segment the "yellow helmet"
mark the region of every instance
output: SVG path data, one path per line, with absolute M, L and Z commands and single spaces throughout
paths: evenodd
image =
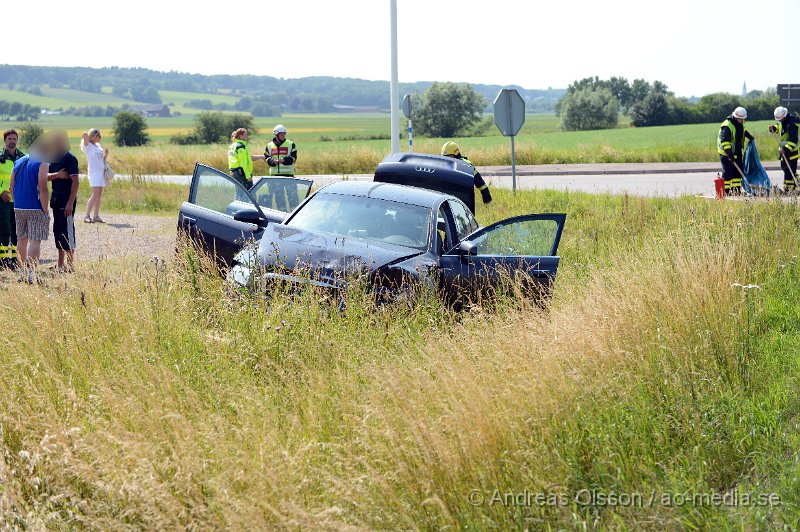
M 441 155 L 446 156 L 460 156 L 460 152 L 459 147 L 456 143 L 452 141 L 447 141 L 442 147 L 441 151 Z

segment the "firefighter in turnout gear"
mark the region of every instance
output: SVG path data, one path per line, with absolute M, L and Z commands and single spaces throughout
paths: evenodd
M 798 128 L 800 124 L 800 118 L 790 115 L 787 108 L 781 106 L 776 108 L 774 112 L 774 118 L 779 122 L 769 126 L 769 131 L 777 136 L 779 140 L 779 156 L 780 162 L 784 175 L 784 192 L 791 193 L 797 193 L 796 183 L 798 158 L 800 158 L 800 152 L 798 144 Z
M 264 155 L 269 166 L 269 176 L 282 176 L 293 177 L 295 174 L 295 164 L 297 160 L 297 148 L 294 142 L 286 138 L 287 130 L 282 124 L 277 124 L 273 130 L 274 138 L 266 147 Z
M 15 161 L 24 156 L 23 152 L 17 148 L 18 134 L 14 129 L 4 131 L 4 147 L 0 157 L 0 267 L 15 269 L 17 265 L 17 254 L 16 247 L 17 243 L 16 230 L 16 225 L 12 192 L 10 188 L 10 180 Z
M 251 155 L 248 146 L 249 132 L 244 128 L 240 128 L 231 133 L 231 139 L 232 143 L 229 147 L 228 152 L 229 167 L 232 178 L 233 177 L 248 190 L 253 186 L 252 175 L 253 177 L 253 161 L 258 160 L 263 160 L 265 156 L 259 155 Z
M 488 186 L 477 169 L 474 164 L 465 157 L 461 155 L 459 147 L 455 142 L 449 141 L 442 146 L 441 155 L 462 160 L 473 166 L 474 170 L 474 185 L 480 192 L 484 204 L 491 203 L 492 199 Z
M 736 195 L 741 194 L 742 177 L 741 173 L 745 138 L 753 142 L 754 137 L 749 133 L 744 125 L 747 115 L 746 108 L 738 107 L 731 113 L 721 125 L 717 145 L 722 167 L 722 175 L 725 182 L 725 195 Z

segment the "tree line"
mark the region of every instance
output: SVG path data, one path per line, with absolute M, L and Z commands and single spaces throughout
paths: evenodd
M 568 87 L 564 96 L 556 105 L 555 111 L 561 118 L 561 127 L 565 130 L 583 130 L 616 128 L 620 114 L 628 116 L 633 126 L 639 127 L 701 123 L 721 121 L 731 113 L 736 106 L 747 107 L 749 120 L 771 119 L 774 108 L 780 103 L 776 91 L 751 91 L 745 96 L 737 96 L 726 93 L 715 93 L 704 96 L 695 101 L 675 96 L 662 81 L 650 83 L 641 79 L 636 79 L 629 83 L 625 77 L 614 77 L 603 81 L 596 76 L 575 81 Z
M 38 119 L 41 113 L 41 107 L 14 101 L 14 102 L 4 100 L 0 100 L 0 119 L 7 121 L 11 120 L 22 121 L 28 121 Z
M 158 92 L 165 90 L 217 94 L 222 92 L 243 98 L 248 97 L 253 104 L 261 106 L 255 109 L 235 109 L 257 113 L 267 104 L 276 105 L 285 112 L 329 112 L 335 110 L 334 105 L 346 105 L 360 107 L 373 107 L 383 110 L 389 109 L 389 82 L 324 76 L 285 79 L 268 76 L 244 75 L 207 75 L 178 72 L 161 72 L 148 69 L 109 67 L 104 68 L 28 66 L 24 65 L 0 65 L 0 84 L 17 90 L 44 85 L 56 88 L 67 88 L 98 93 L 110 86 L 114 95 L 146 103 L 163 103 Z M 564 93 L 564 89 L 526 89 L 514 86 L 526 100 L 529 112 L 552 112 L 554 105 Z M 475 84 L 474 89 L 490 103 L 503 86 Z M 432 82 L 400 83 L 400 93 L 422 93 L 431 86 Z

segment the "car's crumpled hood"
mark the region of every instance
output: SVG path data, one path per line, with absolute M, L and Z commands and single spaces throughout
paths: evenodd
M 336 285 L 346 276 L 365 274 L 392 263 L 399 262 L 424 252 L 415 249 L 397 245 L 358 238 L 305 231 L 280 224 L 269 224 L 266 229 L 259 244 L 258 257 L 259 264 L 268 271 L 277 272 L 306 271 L 316 280 Z

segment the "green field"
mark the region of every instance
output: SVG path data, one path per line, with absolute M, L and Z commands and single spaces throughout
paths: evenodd
M 172 112 L 176 111 L 185 114 L 193 114 L 199 111 L 186 105 L 190 100 L 208 100 L 215 104 L 219 103 L 234 104 L 241 98 L 234 96 L 220 94 L 198 93 L 160 90 L 159 93 L 163 102 L 169 106 Z
M 561 262 L 551 307 L 545 311 L 511 298 L 456 314 L 424 294 L 416 305 L 374 306 L 362 291 L 349 292 L 345 311 L 337 311 L 338 301 L 310 291 L 299 294 L 270 293 L 268 298 L 231 295 L 209 263 L 189 247 L 165 262 L 149 258 L 79 262 L 79 272 L 30 287 L 3 278 L 6 349 L 0 349 L 0 527 L 56 529 L 284 529 L 590 529 L 793 530 L 800 526 L 799 408 L 800 297 L 796 203 L 650 199 L 560 192 L 498 192 L 488 218 L 479 212 L 481 222 L 527 212 L 566 212 L 568 216 L 560 250 Z
M 42 97 L 25 92 L 5 89 L 0 88 L 0 100 L 14 101 L 43 107 L 49 109 L 76 107 L 82 107 L 93 105 L 119 107 L 124 104 L 136 104 L 132 100 L 121 98 L 104 93 L 100 94 L 74 90 L 41 86 Z
M 516 140 L 518 164 L 618 162 L 689 162 L 718 160 L 715 144 L 719 123 L 637 128 L 624 124 L 615 129 L 580 132 L 560 132 L 558 118 L 550 115 L 530 115 Z M 336 114 L 290 114 L 274 118 L 256 118 L 255 123 L 260 132 L 251 138 L 252 152 L 260 153 L 271 138 L 271 130 L 276 123 L 283 123 L 288 128 L 290 138 L 299 145 L 298 171 L 303 174 L 328 174 L 371 173 L 378 162 L 390 151 L 390 122 L 387 114 L 340 113 Z M 176 147 L 168 144 L 171 136 L 190 131 L 193 126 L 194 114 L 185 114 L 175 117 L 146 119 L 152 144 L 148 147 L 112 149 L 111 161 L 123 172 L 137 174 L 184 174 L 190 172 L 195 160 L 221 167 L 225 166 L 226 143 L 215 146 Z M 456 138 L 464 153 L 478 166 L 510 164 L 510 142 L 492 126 L 484 137 Z M 45 128 L 66 128 L 75 146 L 82 131 L 94 126 L 105 132 L 105 143 L 114 142 L 110 130 L 113 119 L 59 116 L 46 116 L 37 122 Z M 767 133 L 767 121 L 747 123 L 756 137 L 762 160 L 777 161 L 774 139 Z M 191 99 L 207 97 L 224 102 L 233 96 L 170 92 L 167 99 L 182 105 Z M 415 151 L 437 153 L 445 139 L 431 139 L 415 135 Z M 407 150 L 407 139 L 403 138 L 400 145 L 403 151 Z M 22 126 L 8 121 L 4 126 Z

